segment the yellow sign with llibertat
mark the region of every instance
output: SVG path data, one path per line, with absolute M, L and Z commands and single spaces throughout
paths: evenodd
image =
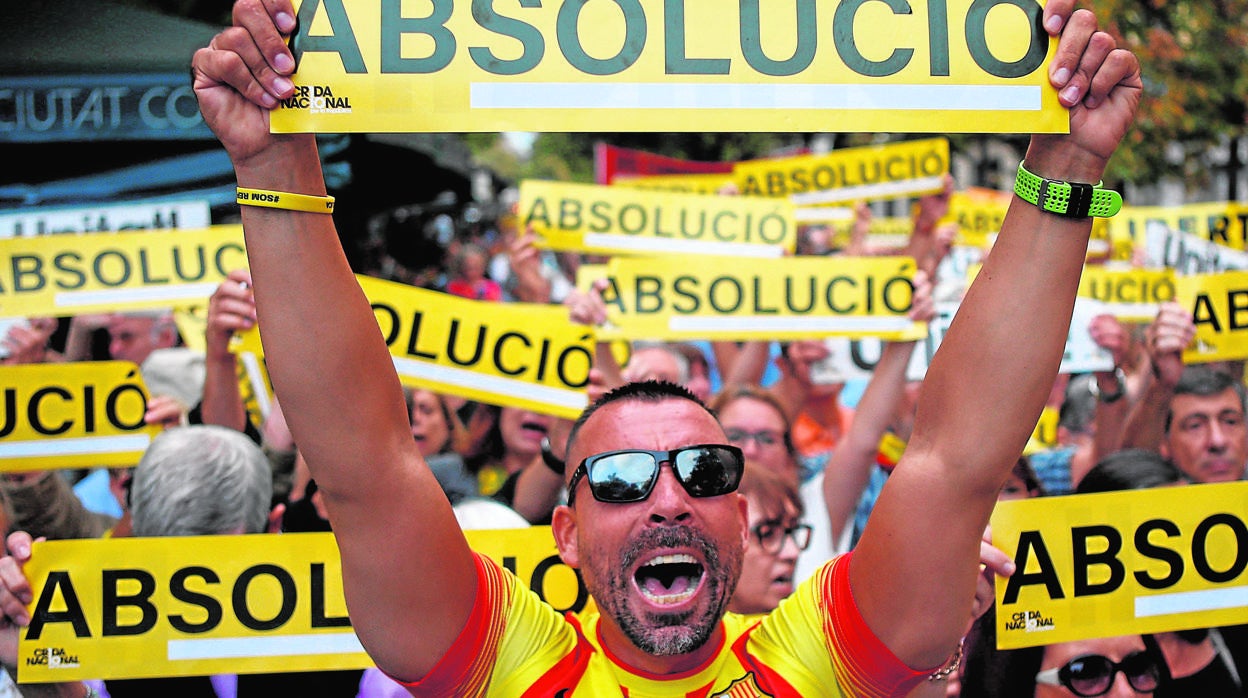
M 248 268 L 241 225 L 202 229 L 54 235 L 0 239 L 0 257 L 8 260 L 0 271 L 0 316 L 53 316 L 185 306 L 204 303 L 232 270 Z
M 1184 362 L 1195 363 L 1248 358 L 1248 271 L 1227 271 L 1216 273 L 1175 277 L 1176 301 L 1191 312 L 1196 331 L 1193 343 L 1183 353 Z
M 1111 218 L 1106 219 L 1111 239 L 1117 241 L 1125 241 L 1129 250 L 1131 244 L 1142 246 L 1145 242 L 1147 225 L 1151 222 L 1161 222 L 1172 230 L 1188 233 L 1223 246 L 1238 250 L 1248 250 L 1248 206 L 1235 202 L 1224 201 L 1166 206 L 1124 206 L 1120 212 Z
M 913 2 L 801 2 L 778 8 L 753 0 L 728 6 L 717 0 L 631 0 L 614 2 L 501 0 L 468 3 L 443 0 L 412 3 L 353 0 L 318 0 L 301 2 L 292 47 L 296 60 L 295 93 L 274 112 L 271 124 L 276 132 L 652 131 L 931 132 L 1067 132 L 1070 121 L 1047 77 L 1047 63 L 1056 42 L 1041 28 L 1041 4 L 1014 0 L 917 0 Z
M 104 361 L 0 366 L 0 384 L 4 399 L 4 409 L 0 411 L 0 471 L 110 466 L 125 467 L 135 465 L 161 428 L 144 423 L 148 394 L 138 367 L 129 361 Z
M 1176 296 L 1175 275 L 1171 269 L 1109 268 L 1102 265 L 1085 265 L 1079 284 L 1078 295 L 1098 300 L 1105 304 L 1105 310 L 1119 319 L 1127 322 L 1146 323 L 1151 322 L 1157 314 L 1160 304 L 1174 300 Z
M 31 624 L 21 632 L 17 677 L 21 683 L 107 679 L 354 669 L 372 666 L 351 626 L 343 594 L 340 556 L 331 533 L 289 533 L 231 536 L 132 538 L 38 542 L 25 569 L 34 589 Z M 580 611 L 590 598 L 573 570 L 558 559 L 549 526 L 522 529 L 466 532 L 470 546 L 510 570 L 558 611 Z
M 938 192 L 944 188 L 944 176 L 949 172 L 950 158 L 948 139 L 933 138 L 842 149 L 827 153 L 740 162 L 734 166 L 733 175 L 741 195 L 786 198 L 800 206 L 828 204 L 923 195 Z
M 1234 625 L 1248 622 L 1248 604 L 1243 595 L 1248 557 L 1248 528 L 1243 517 L 1248 508 L 1248 483 L 1235 482 L 1005 501 L 997 503 L 991 522 L 993 545 L 1012 557 L 1018 570 L 1009 578 L 996 578 L 998 648 L 1009 649 L 1094 638 Z
M 575 419 L 588 404 L 586 389 L 594 351 L 594 333 L 590 328 L 570 322 L 567 309 L 556 305 L 479 301 L 364 276 L 357 276 L 374 312 L 403 384 L 490 403 L 521 408 Z
M 692 266 L 687 260 L 665 257 L 616 257 L 606 265 L 607 289 L 602 293 L 610 326 L 597 330 L 600 338 L 644 339 L 783 340 L 827 336 L 876 336 L 894 339 L 918 339 L 926 336 L 926 325 L 908 318 L 913 298 L 914 259 L 906 257 L 793 257 L 778 259 L 705 258 Z
M 539 246 L 594 254 L 658 254 L 778 257 L 793 251 L 797 239 L 792 205 L 785 201 L 748 197 L 658 192 L 620 187 L 527 180 L 520 184 L 518 223 L 524 229 L 536 232 Z

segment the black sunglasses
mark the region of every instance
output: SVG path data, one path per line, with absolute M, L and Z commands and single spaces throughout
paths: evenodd
M 704 444 L 683 447 L 666 451 L 631 449 L 604 452 L 589 456 L 581 462 L 572 475 L 568 487 L 568 503 L 573 505 L 578 482 L 585 477 L 595 500 L 608 503 L 627 503 L 645 500 L 650 494 L 658 478 L 662 463 L 669 463 L 677 479 L 691 497 L 710 497 L 730 493 L 737 489 L 743 472 L 744 460 L 741 449 L 732 445 Z
M 1119 670 L 1124 674 L 1133 690 L 1142 693 L 1155 691 L 1161 681 L 1162 671 L 1154 655 L 1146 651 L 1136 651 L 1125 656 L 1120 663 L 1101 655 L 1082 655 L 1072 659 L 1062 666 L 1039 672 L 1036 676 L 1037 683 L 1063 686 L 1075 695 L 1088 698 L 1104 695 L 1109 692 Z

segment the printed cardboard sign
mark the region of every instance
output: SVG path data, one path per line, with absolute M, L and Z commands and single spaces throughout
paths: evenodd
M 274 132 L 657 131 L 930 132 L 1067 132 L 1070 122 L 1047 78 L 1047 64 L 1055 43 L 1041 27 L 1041 4 L 1018 0 L 934 0 L 899 3 L 802 1 L 779 8 L 752 0 L 726 6 L 717 0 L 650 0 L 535 2 L 527 0 L 388 2 L 365 0 L 303 0 L 293 43 L 296 92 L 272 116 Z
M 1007 649 L 1095 638 L 1248 623 L 1248 598 L 1244 593 L 1244 573 L 1248 563 L 1248 528 L 1243 517 L 1248 508 L 1248 483 L 1236 482 L 1018 500 L 998 503 L 992 518 L 993 544 L 1013 558 L 1018 569 L 1010 578 L 996 578 L 998 648 Z

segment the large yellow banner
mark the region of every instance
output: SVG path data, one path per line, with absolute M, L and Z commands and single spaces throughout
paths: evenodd
M 382 2 L 371 0 L 303 0 L 292 45 L 297 65 L 296 94 L 272 115 L 276 132 L 529 131 L 1066 132 L 1069 120 L 1048 81 L 1046 66 L 1054 43 L 1041 28 L 1041 4 L 1027 0 L 917 0 L 912 3 L 802 0 L 779 7 L 753 0 L 726 5 L 718 0 L 644 0 L 537 2 L 529 0 Z
M 513 406 L 575 419 L 589 402 L 585 390 L 594 350 L 594 334 L 589 327 L 571 323 L 565 307 L 552 305 L 479 301 L 364 276 L 356 277 L 369 299 L 403 384 L 506 406 Z
M 1219 273 L 1182 276 L 1175 278 L 1176 301 L 1191 311 L 1196 329 L 1194 342 L 1184 353 L 1184 362 L 1195 363 L 1248 358 L 1248 271 L 1228 271 Z
M 231 270 L 248 268 L 241 225 L 192 230 L 145 231 L 120 233 L 68 234 L 0 239 L 0 259 L 7 260 L 0 268 L 0 317 L 25 316 L 56 316 L 203 304 Z
M 1197 485 L 999 502 L 992 518 L 993 544 L 1014 558 L 1018 570 L 1010 577 L 996 579 L 998 647 L 1006 649 L 1093 638 L 1248 623 L 1248 604 L 1244 575 L 1248 562 L 1248 528 L 1243 517 L 1248 508 L 1248 483 Z
M 137 366 L 131 362 L 107 361 L 0 366 L 0 391 L 5 399 L 0 414 L 0 471 L 135 465 L 160 429 L 143 423 L 148 394 Z
M 25 570 L 33 586 L 32 621 L 20 638 L 18 676 L 20 683 L 105 678 L 139 678 L 227 673 L 260 673 L 360 668 L 372 665 L 351 627 L 343 597 L 340 557 L 331 533 L 294 533 L 182 538 L 132 538 L 39 542 Z M 549 526 L 510 530 L 465 532 L 472 547 L 510 570 L 559 611 L 580 610 L 590 600 L 576 573 L 558 558 Z
M 733 172 L 739 191 L 745 196 L 787 197 L 797 205 L 827 204 L 918 195 L 939 192 L 944 188 L 944 175 L 949 172 L 950 157 L 948 140 L 943 137 L 842 149 L 819 155 L 803 155 L 781 158 L 744 161 L 736 164 Z
M 831 336 L 872 336 L 917 339 L 927 336 L 926 325 L 908 318 L 913 296 L 914 259 L 905 257 L 792 257 L 780 259 L 703 258 L 696 266 L 675 257 L 617 257 L 606 265 L 607 288 L 603 293 L 610 326 L 598 329 L 597 337 L 615 339 L 668 339 L 779 340 Z
M 787 202 L 749 197 L 654 192 L 622 187 L 526 180 L 521 182 L 518 221 L 522 229 L 532 228 L 538 235 L 542 247 L 596 254 L 651 254 L 712 255 L 757 257 L 778 257 L 793 252 L 797 240 L 793 206 Z

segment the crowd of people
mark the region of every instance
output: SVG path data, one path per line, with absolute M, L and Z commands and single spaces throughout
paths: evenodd
M 11 673 L 34 591 L 23 571 L 35 539 L 333 532 L 340 548 L 352 625 L 377 666 L 366 670 L 71 682 L 20 686 L 21 695 L 356 696 L 429 695 L 852 695 L 975 696 L 1244 695 L 1248 632 L 1232 627 L 1067 642 L 1024 650 L 996 650 L 992 577 L 1013 573 L 1013 562 L 988 542 L 987 521 L 998 499 L 1241 480 L 1248 462 L 1243 362 L 1183 365 L 1195 328 L 1189 311 L 1170 302 L 1143 328 L 1101 315 L 1087 329 L 1114 360 L 1113 370 L 1073 376 L 1056 373 L 1091 225 L 1015 201 L 975 283 L 959 290 L 960 312 L 922 381 L 907 375 L 916 342 L 887 341 L 869 379 L 854 385 L 820 379 L 812 371 L 830 352 L 823 339 L 735 342 L 635 341 L 622 365 L 604 344 L 591 371 L 590 407 L 575 421 L 400 385 L 370 310 L 343 255 L 330 215 L 243 206 L 250 270 L 234 270 L 209 299 L 202 353 L 187 348 L 168 310 L 30 320 L 5 336 L 6 364 L 115 359 L 137 363 L 151 395 L 145 419 L 164 428 L 134 468 L 6 472 L 0 481 L 8 553 L 0 562 L 0 660 Z M 321 196 L 326 189 L 311 136 L 270 136 L 266 114 L 289 89 L 287 35 L 295 21 L 287 3 L 240 0 L 236 22 L 195 57 L 193 76 L 202 112 L 234 161 L 240 186 Z M 1032 137 L 1027 165 L 1055 180 L 1095 182 L 1131 121 L 1141 88 L 1137 63 L 1068 0 L 1050 1 L 1044 27 L 1061 41 L 1050 75 L 1071 115 L 1071 134 Z M 600 286 L 576 290 L 577 255 L 539 250 L 523 229 L 488 248 L 481 239 L 457 239 L 447 251 L 441 291 L 487 302 L 562 303 L 572 321 L 595 326 L 607 319 Z M 561 558 L 580 572 L 594 608 L 565 618 L 542 604 L 498 564 L 468 549 L 462 530 L 550 525 Z M 930 321 L 957 227 L 944 223 L 954 185 L 917 201 L 909 244 L 897 249 L 867 249 L 860 237 L 835 250 L 821 227 L 805 229 L 799 254 L 904 254 L 917 260 L 911 319 Z M 276 401 L 258 422 L 244 406 L 231 337 L 262 323 Z M 1058 445 L 1025 458 L 1018 455 L 1045 405 L 1061 411 Z M 335 327 L 333 335 L 308 343 L 308 327 Z

